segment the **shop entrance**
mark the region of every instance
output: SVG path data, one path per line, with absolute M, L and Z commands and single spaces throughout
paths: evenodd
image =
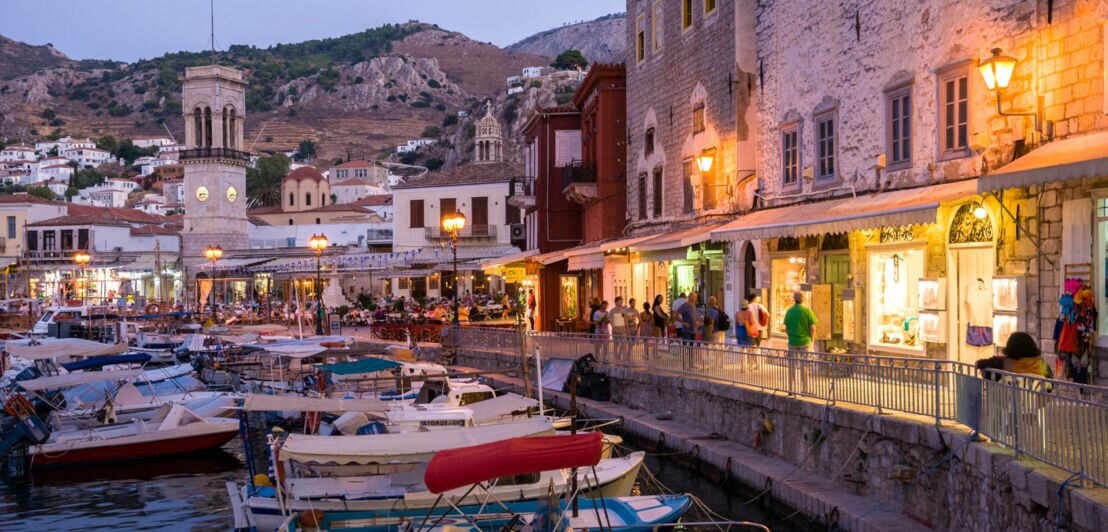
M 847 286 L 850 269 L 850 259 L 848 254 L 829 254 L 823 256 L 823 284 L 831 284 L 832 337 L 826 344 L 826 348 L 846 348 L 846 344 L 843 339 L 843 324 L 842 301 L 843 291 Z
M 948 305 L 951 323 L 954 328 L 950 333 L 951 356 L 954 360 L 971 364 L 980 359 L 992 356 L 995 351 L 992 341 L 992 276 L 995 269 L 993 247 L 989 244 L 950 248 L 951 293 L 949 299 L 953 303 Z

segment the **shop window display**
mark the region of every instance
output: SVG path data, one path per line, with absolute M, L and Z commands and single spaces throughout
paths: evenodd
M 890 251 L 871 251 L 869 255 L 869 311 L 868 315 L 869 343 L 871 347 L 890 347 L 899 349 L 922 350 L 922 344 L 919 336 L 918 289 L 919 280 L 924 271 L 924 253 L 922 248 Z
M 771 261 L 772 285 L 772 303 L 771 308 L 772 316 L 771 325 L 773 334 L 785 335 L 784 318 L 786 312 L 793 304 L 793 293 L 801 289 L 800 285 L 807 282 L 807 266 L 805 257 L 788 257 L 776 258 Z M 810 293 L 805 292 L 806 300 L 810 298 Z
M 578 298 L 578 278 L 575 276 L 562 276 L 560 280 L 560 313 L 561 317 L 569 319 L 575 319 L 578 315 L 578 308 L 577 304 Z

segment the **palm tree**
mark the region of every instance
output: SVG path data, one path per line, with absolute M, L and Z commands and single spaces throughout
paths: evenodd
M 289 158 L 282 154 L 260 157 L 254 167 L 247 169 L 246 184 L 247 189 L 246 193 L 248 205 L 260 207 L 265 206 L 275 206 L 280 204 L 280 196 L 281 184 L 288 173 Z

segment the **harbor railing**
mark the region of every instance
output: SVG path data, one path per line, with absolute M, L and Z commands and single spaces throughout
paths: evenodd
M 808 352 L 667 338 L 530 331 L 521 336 L 518 330 L 460 326 L 449 333 L 459 350 L 519 356 L 522 340 L 525 353 L 532 354 L 539 348 L 543 358 L 577 359 L 590 354 L 602 365 L 636 371 L 707 379 L 825 401 L 830 404 L 845 403 L 930 418 L 936 425 L 954 421 L 1014 450 L 1017 456 L 1027 456 L 1073 473 L 1075 477 L 1108 487 L 1108 388 L 996 371 L 981 372 L 973 365 L 954 361 L 903 357 Z

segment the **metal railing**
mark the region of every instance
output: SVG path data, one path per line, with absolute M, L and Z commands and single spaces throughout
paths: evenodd
M 509 187 L 509 196 L 523 196 L 525 197 L 534 195 L 534 185 L 535 179 L 532 177 L 515 177 L 510 180 Z
M 1036 459 L 1108 488 L 1108 388 L 989 370 L 984 374 L 972 365 L 954 361 L 884 356 L 797 352 L 779 349 L 661 338 L 529 331 L 525 337 L 527 354 L 540 347 L 543 357 L 576 359 L 591 353 L 602 365 L 646 372 L 674 374 L 754 387 L 836 403 L 840 402 L 931 418 L 937 424 L 947 421 L 960 423 L 1023 455 Z M 459 350 L 518 355 L 521 337 L 517 330 L 464 327 L 454 329 L 452 335 Z
M 179 152 L 179 160 L 183 161 L 189 159 L 212 158 L 225 158 L 246 161 L 250 159 L 250 154 L 246 152 L 229 148 L 207 147 L 197 147 L 183 150 Z
M 565 165 L 562 172 L 563 180 L 563 189 L 578 183 L 588 183 L 595 184 L 597 181 L 597 167 L 595 161 L 574 160 Z
M 497 238 L 497 226 L 489 224 L 480 224 L 478 225 L 468 225 L 458 232 L 457 238 L 461 239 L 472 239 Z M 425 238 L 430 239 L 447 239 L 451 237 L 450 232 L 445 230 L 440 227 L 425 227 Z

